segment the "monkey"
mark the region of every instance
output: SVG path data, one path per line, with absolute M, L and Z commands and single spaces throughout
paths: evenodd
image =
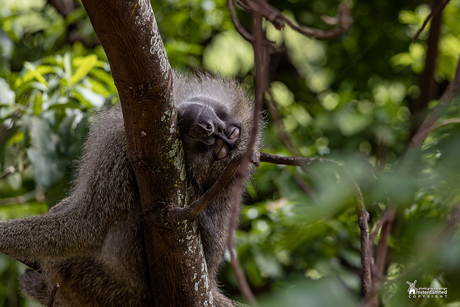
M 0 222 L 0 251 L 30 266 L 20 278 L 20 287 L 23 294 L 44 305 L 48 304 L 53 286 L 58 282 L 60 286 L 53 306 L 155 306 L 149 287 L 148 268 L 144 244 L 140 198 L 133 170 L 127 158 L 125 131 L 121 108 L 117 106 L 101 112 L 92 126 L 88 137 L 83 147 L 83 153 L 78 163 L 76 178 L 68 196 L 43 215 Z M 176 104 L 179 130 L 184 149 L 188 191 L 191 201 L 196 200 L 214 184 L 230 161 L 240 158 L 246 150 L 252 125 L 253 103 L 246 91 L 235 81 L 203 74 L 188 77 L 174 72 L 173 93 Z M 197 217 L 215 306 L 234 306 L 235 302 L 226 297 L 217 286 L 216 275 L 223 260 L 229 228 L 235 179 L 232 179 L 219 194 Z M 259 135 L 255 150 L 260 147 Z

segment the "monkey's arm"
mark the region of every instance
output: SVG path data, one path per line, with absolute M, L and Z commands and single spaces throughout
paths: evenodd
M 50 212 L 41 216 L 12 220 L 0 223 L 0 252 L 4 253 L 23 262 L 32 262 L 46 258 L 67 258 L 78 255 L 84 255 L 98 248 L 102 245 L 107 229 L 107 224 L 111 219 L 104 210 L 89 210 L 83 206 L 70 206 L 65 210 L 54 212 Z

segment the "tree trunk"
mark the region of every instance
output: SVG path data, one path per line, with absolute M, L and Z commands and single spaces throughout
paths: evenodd
M 135 171 L 136 178 L 142 201 L 146 250 L 149 264 L 153 295 L 158 306 L 212 306 L 212 299 L 202 246 L 198 234 L 196 221 L 185 221 L 165 225 L 161 223 L 161 215 L 167 206 L 185 206 L 189 201 L 186 188 L 186 177 L 182 145 L 178 134 L 176 109 L 172 94 L 173 84 L 172 72 L 149 0 L 120 1 L 116 0 L 82 0 L 97 35 L 107 55 L 120 98 L 126 130 L 128 157 Z

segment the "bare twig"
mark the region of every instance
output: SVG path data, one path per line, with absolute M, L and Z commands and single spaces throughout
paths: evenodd
M 417 41 L 419 36 L 424 29 L 428 23 L 433 17 L 437 15 L 444 10 L 444 9 L 451 0 L 445 0 L 445 1 L 441 3 L 432 10 L 432 11 L 425 20 L 422 26 L 417 32 L 414 37 L 413 42 L 415 42 Z
M 257 12 L 263 15 L 267 20 L 273 24 L 276 29 L 280 30 L 284 28 L 284 23 L 286 23 L 293 29 L 307 36 L 325 40 L 336 38 L 348 31 L 352 23 L 352 18 L 350 12 L 351 6 L 351 2 L 348 0 L 339 7 L 339 12 L 337 17 L 323 18 L 327 24 L 337 24 L 337 27 L 331 30 L 314 29 L 301 25 L 297 25 L 295 24 L 277 10 L 271 6 L 264 0 L 248 1 L 250 0 L 240 0 L 238 3 L 242 8 L 251 13 Z
M 55 296 L 60 286 L 59 283 L 56 283 L 53 287 L 52 291 L 51 292 L 49 302 L 47 306 L 50 307 L 52 307 L 54 304 Z
M 176 207 L 168 211 L 167 215 L 164 218 L 164 222 L 178 222 L 184 220 L 189 220 L 195 218 L 223 189 L 234 175 L 240 164 L 240 161 L 232 161 L 227 166 L 220 177 L 207 192 L 203 194 L 200 198 L 193 202 L 188 206 L 180 208 L 181 207 Z
M 282 20 L 292 28 L 300 33 L 310 37 L 316 38 L 324 40 L 334 39 L 347 32 L 351 26 L 353 21 L 350 13 L 351 5 L 351 1 L 347 1 L 339 7 L 339 13 L 337 17 L 337 27 L 331 30 L 314 29 L 301 25 L 296 25 L 290 20 L 282 14 L 279 14 L 279 18 Z
M 232 20 L 235 27 L 235 28 L 242 37 L 246 40 L 250 42 L 252 42 L 252 35 L 245 29 L 243 27 L 240 23 L 238 18 L 236 15 L 234 8 L 234 4 L 233 0 L 227 0 L 227 2 L 231 15 Z

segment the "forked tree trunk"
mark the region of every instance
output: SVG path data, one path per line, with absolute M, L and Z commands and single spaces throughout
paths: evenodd
M 128 157 L 134 169 L 142 201 L 144 216 L 144 234 L 153 294 L 158 306 L 210 306 L 212 301 L 202 246 L 198 234 L 196 222 L 187 221 L 162 225 L 159 218 L 166 206 L 184 206 L 187 202 L 185 182 L 185 171 L 182 144 L 178 136 L 176 109 L 172 96 L 173 81 L 171 69 L 149 0 L 120 1 L 116 0 L 82 0 L 96 33 L 107 55 L 120 98 L 126 130 Z

